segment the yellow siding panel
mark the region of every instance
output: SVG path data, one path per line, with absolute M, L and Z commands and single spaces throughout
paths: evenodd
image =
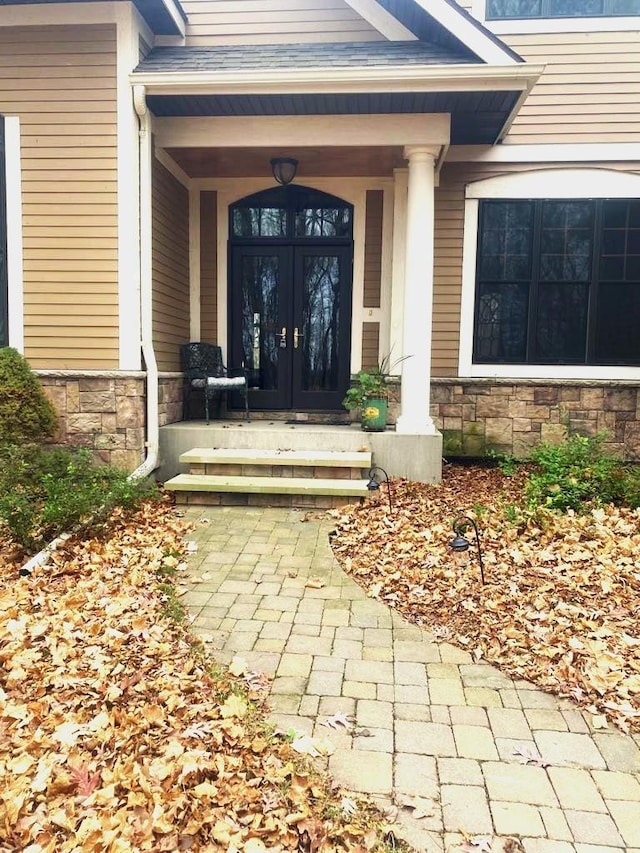
M 35 368 L 113 368 L 118 366 L 116 128 L 116 34 L 114 25 L 54 26 L 0 28 L 0 113 L 19 116 L 21 129 L 25 311 L 25 353 Z
M 363 306 L 367 308 L 375 308 L 380 307 L 381 291 L 382 250 L 383 211 L 383 192 L 379 190 L 368 190 L 366 194 L 365 251 L 364 285 Z
M 581 33 L 526 34 L 503 36 L 504 40 L 526 60 L 547 65 L 545 70 L 521 109 L 506 138 L 505 143 L 592 143 L 637 142 L 640 137 L 640 40 L 637 32 L 591 32 Z
M 201 339 L 206 342 L 217 343 L 217 192 L 203 191 L 200 198 L 201 244 L 200 259 L 201 299 Z
M 189 195 L 185 187 L 177 181 L 161 163 L 154 158 L 153 167 L 153 222 L 152 226 L 153 260 L 153 334 L 155 351 L 159 369 L 166 371 L 179 370 L 179 345 L 189 340 Z
M 188 16 L 187 35 L 187 44 L 192 46 L 222 44 L 329 42 L 382 40 L 383 36 L 362 18 L 343 0 L 183 0 L 182 5 Z
M 380 327 L 378 323 L 364 322 L 362 332 L 362 370 L 368 370 L 376 366 L 379 361 L 379 343 Z

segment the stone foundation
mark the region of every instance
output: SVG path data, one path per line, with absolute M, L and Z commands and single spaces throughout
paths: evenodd
M 591 436 L 604 431 L 608 434 L 607 449 L 629 460 L 640 460 L 640 383 L 595 381 L 474 379 L 468 380 L 438 378 L 431 381 L 432 417 L 443 434 L 445 456 L 484 456 L 490 449 L 525 458 L 541 440 L 553 442 L 562 440 L 569 431 Z
M 144 459 L 146 434 L 146 385 L 144 372 L 96 371 L 80 371 L 70 370 L 50 371 L 38 370 L 37 374 L 58 415 L 58 428 L 53 440 L 54 444 L 88 448 L 92 450 L 97 461 L 130 471 L 136 468 Z M 182 374 L 166 374 L 159 378 L 159 418 L 161 426 L 182 420 Z

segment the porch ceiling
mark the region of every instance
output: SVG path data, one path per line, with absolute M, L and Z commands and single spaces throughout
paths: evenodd
M 167 152 L 191 178 L 222 177 L 236 178 L 247 177 L 267 177 L 271 175 L 270 159 L 279 156 L 292 156 L 299 160 L 297 181 L 304 183 L 305 177 L 329 177 L 390 176 L 395 168 L 401 168 L 406 166 L 401 147 L 381 146 L 368 148 L 344 147 L 311 147 L 287 149 L 271 148 L 168 148 Z

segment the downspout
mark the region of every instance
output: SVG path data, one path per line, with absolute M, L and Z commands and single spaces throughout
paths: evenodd
M 148 476 L 159 466 L 159 415 L 158 408 L 159 398 L 157 362 L 153 346 L 152 323 L 152 142 L 150 114 L 147 107 L 144 86 L 136 85 L 133 89 L 134 108 L 139 119 L 139 217 L 140 239 L 140 295 L 141 345 L 146 371 L 146 458 L 138 468 L 130 474 L 130 479 L 142 479 Z

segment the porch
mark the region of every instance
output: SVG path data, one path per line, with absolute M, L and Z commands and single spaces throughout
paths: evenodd
M 339 426 L 261 419 L 247 423 L 236 419 L 226 419 L 207 424 L 201 421 L 185 421 L 160 428 L 160 467 L 155 476 L 163 483 L 177 477 L 172 487 L 177 491 L 233 493 L 237 504 L 247 496 L 246 503 L 302 506 L 333 505 L 368 494 L 365 488 L 368 470 L 374 465 L 384 469 L 388 475 L 434 483 L 441 477 L 442 439 L 440 432 L 429 435 L 403 435 L 391 430 L 378 433 L 364 433 L 357 424 Z M 190 485 L 186 471 L 195 474 Z M 319 500 L 323 496 L 333 498 L 333 502 Z

